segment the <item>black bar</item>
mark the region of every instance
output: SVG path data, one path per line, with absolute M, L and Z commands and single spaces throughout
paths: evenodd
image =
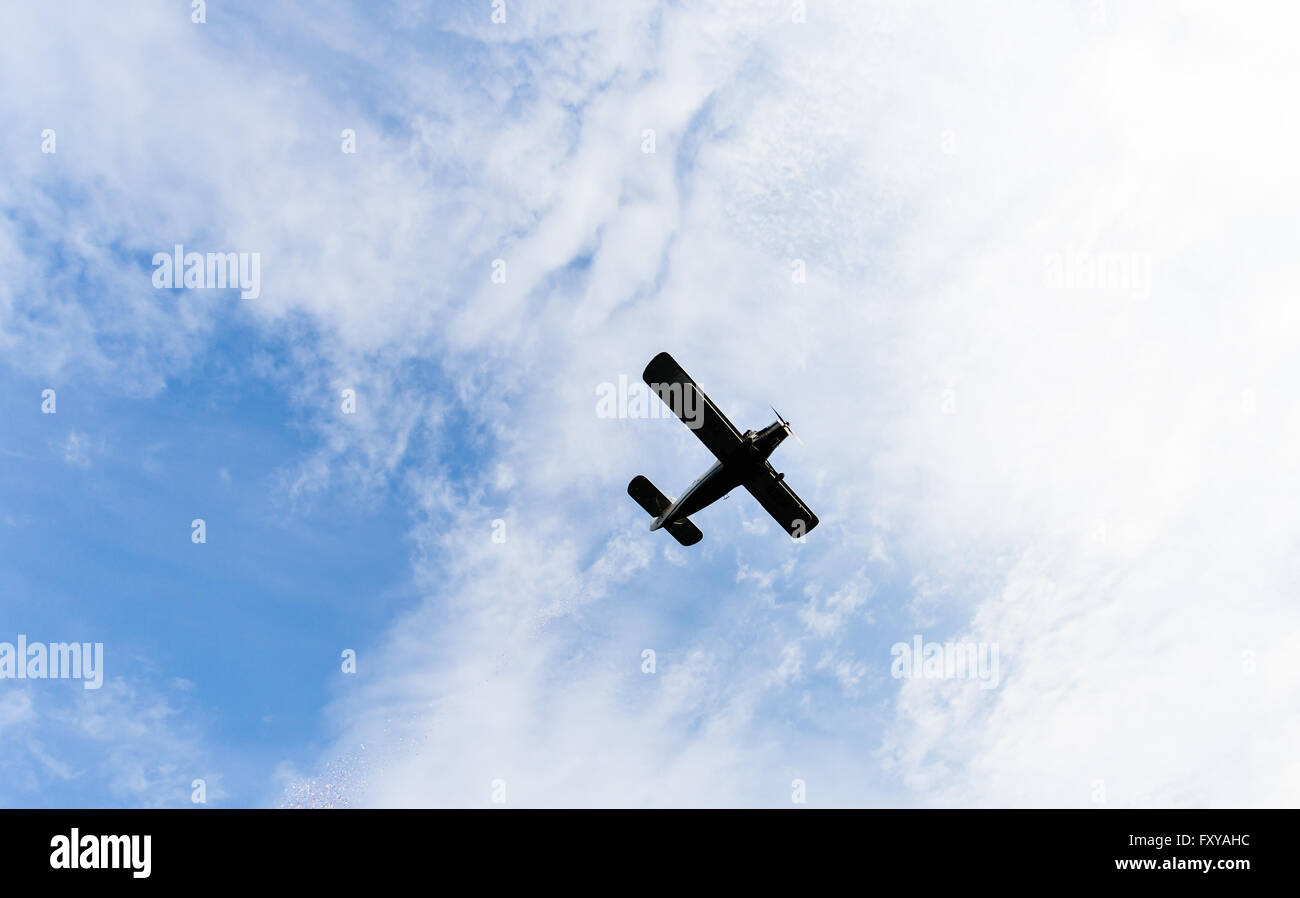
M 470 887 L 497 882 L 583 882 L 602 891 L 641 886 L 667 888 L 714 883 L 731 887 L 744 882 L 820 889 L 847 875 L 856 892 L 909 875 L 922 884 L 1024 884 L 1061 881 L 1170 883 L 1177 887 L 1197 878 L 1228 886 L 1261 872 L 1277 881 L 1291 871 L 1296 811 L 824 810 L 743 811 L 450 811 L 394 810 L 313 811 L 204 809 L 200 810 L 0 810 L 0 862 L 7 884 L 33 878 L 54 885 L 105 883 L 186 885 L 396 883 L 413 876 L 415 888 L 441 891 L 468 874 Z M 87 861 L 101 848 L 120 851 L 118 869 L 54 867 L 69 858 L 58 840 L 71 840 L 74 829 Z M 143 878 L 144 858 L 98 836 L 148 835 L 148 876 Z M 1153 861 L 1154 869 L 1120 869 L 1120 863 Z M 1225 870 L 1221 864 L 1239 862 L 1245 867 Z

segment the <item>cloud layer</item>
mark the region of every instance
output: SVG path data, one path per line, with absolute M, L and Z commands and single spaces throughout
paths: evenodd
M 229 10 L 200 26 L 147 7 L 130 17 L 86 5 L 75 24 L 17 10 L 0 58 L 11 83 L 52 54 L 67 64 L 6 107 L 0 258 L 14 274 L 0 291 L 0 339 L 10 360 L 54 379 L 117 381 L 123 394 L 147 397 L 211 353 L 228 316 L 289 348 L 266 378 L 291 398 L 319 449 L 284 464 L 285 497 L 398 483 L 412 512 L 411 569 L 423 599 L 359 654 L 359 672 L 328 712 L 338 738 L 314 763 L 280 771 L 283 804 L 487 805 L 501 780 L 508 805 L 787 805 L 800 778 L 813 805 L 1294 805 L 1300 685 L 1286 662 L 1300 635 L 1295 589 L 1296 372 L 1294 128 L 1281 115 L 1293 76 L 1284 7 L 1250 18 L 1204 3 L 1160 11 L 1115 2 L 1048 8 L 1025 2 L 978 12 L 949 4 L 809 4 L 801 24 L 789 3 L 727 4 L 512 7 L 503 26 L 482 5 L 390 4 L 376 17 L 339 4 L 275 13 Z M 766 424 L 775 404 L 808 443 L 780 448 L 779 466 L 823 521 L 802 546 L 783 538 L 745 494 L 699 516 L 706 541 L 688 552 L 665 542 L 621 491 L 636 472 L 673 494 L 707 464 L 707 453 L 673 421 L 597 418 L 596 385 L 638 372 L 668 348 L 742 427 Z M 147 259 L 174 244 L 261 253 L 263 288 L 256 302 L 153 291 Z M 917 634 L 998 644 L 1003 668 L 995 690 L 964 681 L 892 680 L 889 646 Z M 356 388 L 360 413 L 343 419 L 334 397 Z M 58 155 L 42 155 L 33 136 L 57 128 Z M 339 152 L 342 130 L 357 131 L 358 153 Z

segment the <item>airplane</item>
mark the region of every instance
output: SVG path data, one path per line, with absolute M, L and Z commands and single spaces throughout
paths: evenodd
M 777 421 L 759 431 L 748 430 L 742 435 L 668 352 L 660 352 L 646 366 L 642 379 L 709 449 L 718 460 L 676 500 L 667 499 L 644 475 L 635 476 L 626 491 L 652 518 L 650 531 L 664 529 L 684 547 L 698 543 L 704 535 L 688 517 L 730 493 L 736 486 L 743 486 L 792 537 L 798 539 L 817 526 L 818 518 L 789 487 L 767 459 L 793 429 L 774 408 Z

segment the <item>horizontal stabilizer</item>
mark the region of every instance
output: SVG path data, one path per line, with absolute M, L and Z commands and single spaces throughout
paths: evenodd
M 663 528 L 668 532 L 683 546 L 689 546 L 699 542 L 704 534 L 687 518 L 677 521 Z
M 628 484 L 627 492 L 651 517 L 658 518 L 671 507 L 671 502 L 644 475 L 638 475 Z M 699 542 L 702 538 L 702 532 L 688 519 L 681 519 L 663 527 L 682 545 L 688 546 Z
M 629 495 L 650 515 L 657 518 L 667 510 L 671 503 L 644 475 L 636 475 L 629 484 L 627 490 Z

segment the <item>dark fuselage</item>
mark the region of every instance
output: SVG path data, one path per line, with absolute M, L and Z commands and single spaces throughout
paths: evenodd
M 779 421 L 758 432 L 748 431 L 744 435 L 742 444 L 726 458 L 717 462 L 690 486 L 651 526 L 652 531 L 686 517 L 706 507 L 760 474 L 770 471 L 771 467 L 767 459 L 788 434 L 788 430 Z

